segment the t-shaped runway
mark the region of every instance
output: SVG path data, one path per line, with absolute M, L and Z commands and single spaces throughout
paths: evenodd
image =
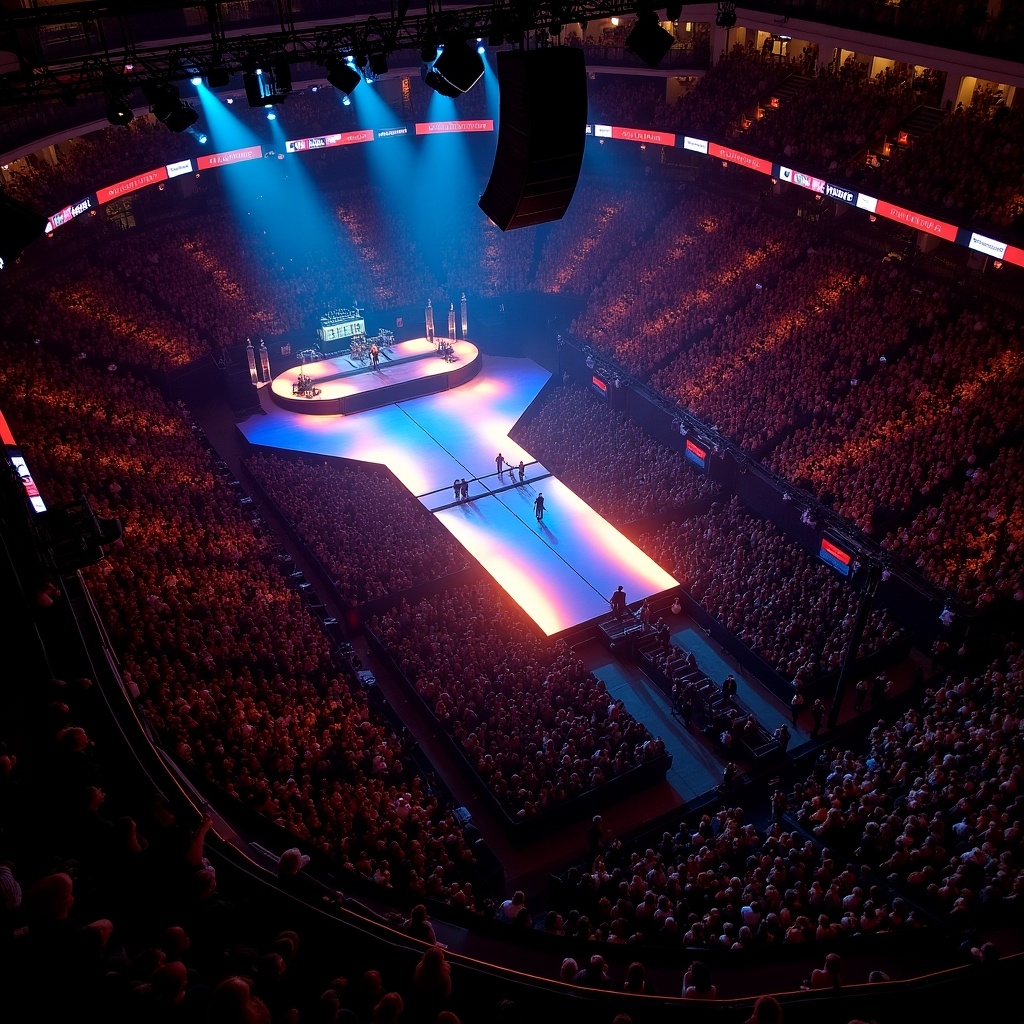
M 251 418 L 239 427 L 251 444 L 383 464 L 436 516 L 547 636 L 558 634 L 608 613 L 610 594 L 622 584 L 631 603 L 677 587 L 679 583 L 507 436 L 543 387 L 551 374 L 531 360 L 485 355 L 482 370 L 472 382 L 442 393 L 348 416 L 315 416 L 282 410 L 273 404 L 265 388 L 260 393 L 265 416 Z M 496 475 L 495 456 L 500 452 L 507 464 L 527 463 L 525 483 L 518 483 L 518 472 Z M 470 480 L 470 500 L 455 503 L 452 485 L 455 478 Z M 543 492 L 546 509 L 542 523 L 537 521 L 533 506 L 538 492 Z

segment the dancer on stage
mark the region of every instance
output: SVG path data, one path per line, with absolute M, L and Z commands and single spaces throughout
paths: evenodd
M 545 503 L 543 493 L 538 493 L 537 497 L 534 502 L 534 508 L 537 521 L 542 523 L 545 509 Z

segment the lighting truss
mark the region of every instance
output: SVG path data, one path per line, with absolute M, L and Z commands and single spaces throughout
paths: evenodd
M 517 43 L 536 29 L 636 14 L 636 0 L 495 0 L 491 4 L 442 10 L 437 0 L 428 0 L 425 12 L 410 15 L 406 3 L 391 4 L 391 13 L 318 24 L 302 21 L 302 10 L 292 8 L 292 0 L 280 0 L 281 24 L 276 30 L 248 35 L 228 34 L 227 0 L 151 0 L 130 6 L 98 1 L 5 10 L 4 22 L 18 69 L 0 74 L 0 106 L 100 93 L 113 77 L 123 81 L 127 91 L 147 81 L 183 81 L 202 75 L 233 73 L 274 61 L 323 64 L 339 54 L 375 51 L 386 55 L 407 50 L 413 55 L 441 39 L 458 33 L 468 38 L 500 38 Z

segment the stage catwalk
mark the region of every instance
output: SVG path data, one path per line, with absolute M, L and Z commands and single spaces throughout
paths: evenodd
M 672 589 L 676 581 L 507 436 L 551 375 L 531 360 L 484 355 L 482 370 L 472 382 L 445 392 L 347 416 L 309 416 L 276 407 L 264 388 L 260 393 L 265 416 L 251 418 L 238 427 L 252 444 L 384 464 L 423 502 L 548 636 L 557 634 L 608 613 L 608 597 L 621 583 L 630 602 Z M 529 463 L 524 485 L 514 484 L 508 473 L 498 480 L 494 457 L 500 451 L 508 464 Z M 452 480 L 463 477 L 471 481 L 469 502 L 454 503 Z M 547 508 L 542 524 L 535 519 L 533 501 L 543 491 Z

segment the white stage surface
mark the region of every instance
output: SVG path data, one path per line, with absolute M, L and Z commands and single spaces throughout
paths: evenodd
M 358 362 L 345 353 L 290 368 L 272 380 L 271 391 L 277 404 L 288 410 L 315 414 L 355 413 L 459 386 L 473 378 L 480 368 L 480 354 L 476 346 L 465 340 L 452 343 L 452 361 L 439 357 L 436 345 L 424 337 L 397 343 L 387 352 L 381 352 L 378 367 Z M 295 389 L 300 373 L 312 379 L 317 394 L 297 395 Z
M 609 595 L 622 584 L 631 603 L 678 587 L 679 583 L 507 436 L 551 375 L 531 360 L 482 355 L 483 367 L 472 381 L 454 389 L 354 414 L 310 416 L 277 407 L 264 387 L 259 393 L 265 416 L 254 416 L 238 427 L 252 444 L 384 464 L 452 533 L 547 635 L 556 635 L 609 613 Z M 514 485 L 507 472 L 499 481 L 495 471 L 495 455 L 500 451 L 508 463 L 527 462 L 526 483 Z M 452 482 L 456 477 L 471 480 L 469 502 L 453 504 Z M 532 506 L 538 492 L 543 492 L 547 508 L 543 523 L 537 523 Z

